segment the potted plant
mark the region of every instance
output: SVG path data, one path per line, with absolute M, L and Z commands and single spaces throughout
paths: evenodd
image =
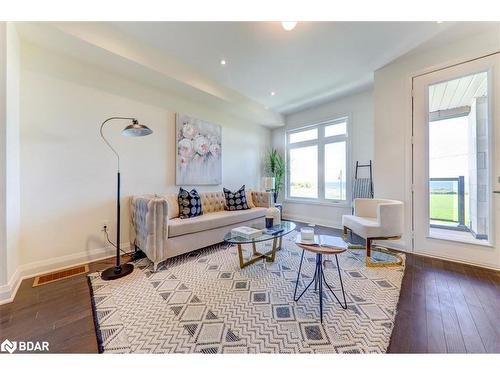
M 266 174 L 270 177 L 274 177 L 275 181 L 274 192 L 273 190 L 274 198 L 274 202 L 277 203 L 279 194 L 283 186 L 286 169 L 285 168 L 285 163 L 284 159 L 276 149 L 271 149 L 268 154 L 266 158 L 265 165 L 265 170 Z

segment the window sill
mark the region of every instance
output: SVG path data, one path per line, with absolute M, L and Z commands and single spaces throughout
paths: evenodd
M 348 201 L 345 201 L 337 202 L 325 200 L 315 199 L 309 199 L 291 198 L 287 198 L 282 202 L 285 203 L 311 205 L 328 206 L 330 207 L 349 208 L 351 207 Z
M 455 242 L 474 245 L 492 248 L 495 246 L 487 240 L 479 240 L 474 238 L 467 232 L 457 232 L 449 230 L 437 228 L 431 228 L 426 238 L 431 239 L 453 242 Z

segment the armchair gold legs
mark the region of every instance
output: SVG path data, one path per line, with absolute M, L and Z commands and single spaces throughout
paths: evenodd
M 349 227 L 348 229 L 345 225 L 343 228 L 343 238 L 346 243 L 348 243 L 348 248 L 351 249 L 366 249 L 366 245 L 357 244 L 353 244 L 349 242 L 348 241 L 348 235 Z M 351 232 L 352 234 L 352 231 Z
M 343 235 L 344 239 L 348 244 L 348 249 L 366 249 L 366 265 L 369 267 L 385 267 L 398 266 L 402 264 L 403 260 L 401 256 L 385 247 L 378 245 L 374 245 L 372 241 L 379 240 L 396 240 L 401 238 L 401 236 L 383 237 L 366 238 L 366 245 L 350 244 L 347 239 L 349 228 L 343 226 Z M 393 261 L 387 261 L 375 260 L 372 256 L 372 252 L 377 252 L 386 254 L 396 259 Z

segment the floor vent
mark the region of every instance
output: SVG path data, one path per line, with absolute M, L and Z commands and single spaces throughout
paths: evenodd
M 43 285 L 57 281 L 65 279 L 79 275 L 88 273 L 89 269 L 88 265 L 79 266 L 67 269 L 54 272 L 36 277 L 32 286 L 35 287 Z

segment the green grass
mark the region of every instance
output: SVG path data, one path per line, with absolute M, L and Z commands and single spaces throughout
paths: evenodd
M 458 222 L 458 196 L 455 194 L 431 194 L 430 199 L 430 215 L 432 219 L 436 219 L 446 221 L 453 221 Z
M 430 194 L 430 217 L 437 220 L 458 222 L 458 194 Z M 465 199 L 465 224 L 468 224 L 469 216 L 468 197 L 466 194 Z

